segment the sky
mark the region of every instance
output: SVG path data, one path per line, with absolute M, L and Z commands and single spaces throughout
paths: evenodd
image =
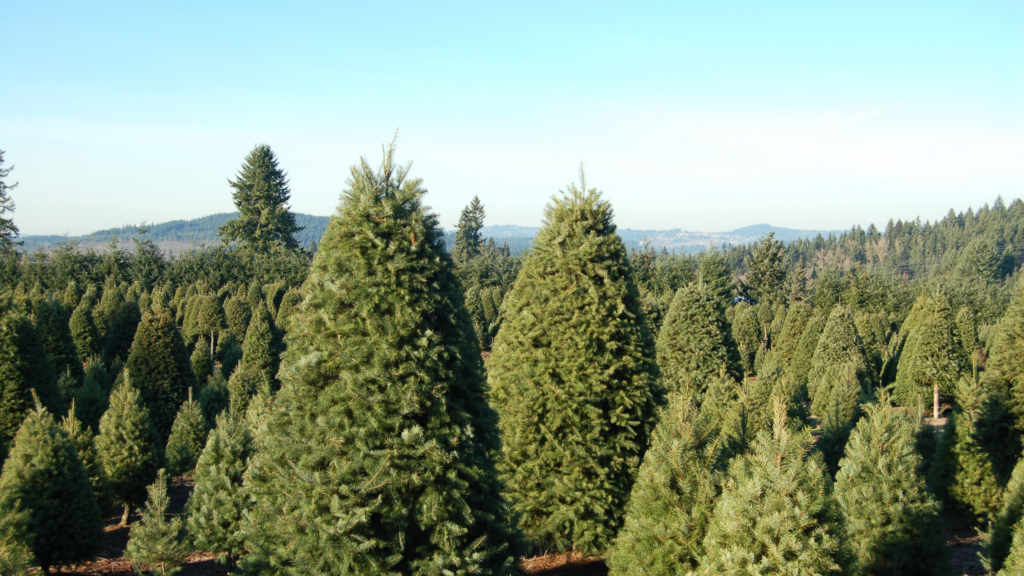
M 1024 1 L 701 2 L 642 3 L 566 2 L 205 2 L 139 3 L 25 2 L 5 2 L 0 23 L 0 145 L 16 187 L 14 220 L 24 234 L 81 234 L 113 226 L 191 218 L 233 210 L 228 182 L 254 144 L 269 143 L 291 179 L 293 211 L 331 215 L 353 166 L 364 156 L 374 165 L 397 131 L 397 155 L 430 190 L 425 201 L 449 229 L 475 194 L 486 206 L 488 224 L 540 225 L 549 198 L 578 178 L 582 162 L 588 183 L 604 191 L 622 228 L 723 231 L 758 223 L 801 229 L 842 229 L 900 218 L 935 220 L 948 212 L 1024 196 Z

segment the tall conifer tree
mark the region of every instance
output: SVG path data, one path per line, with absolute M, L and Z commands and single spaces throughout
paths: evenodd
M 480 233 L 484 223 L 485 215 L 484 208 L 478 197 L 474 196 L 470 204 L 462 212 L 457 227 L 452 255 L 457 264 L 463 264 L 480 254 L 482 241 Z
M 36 329 L 45 350 L 56 373 L 63 374 L 69 370 L 80 386 L 84 379 L 84 372 L 69 325 L 70 320 L 64 305 L 54 299 L 48 298 L 43 300 L 35 307 L 33 315 Z
M 984 540 L 985 554 L 985 568 L 990 572 L 996 572 L 1000 570 L 1009 553 L 1013 538 L 1014 527 L 1024 518 L 1024 459 L 1020 459 L 1014 469 L 1010 480 L 1002 494 L 1001 507 L 987 533 Z
M 808 389 L 816 411 L 827 405 L 832 395 L 832 387 L 841 380 L 835 377 L 847 367 L 852 367 L 856 372 L 857 379 L 865 384 L 865 392 L 870 389 L 869 370 L 861 341 L 857 332 L 852 312 L 844 306 L 837 306 L 830 313 L 814 351 L 808 376 Z
M 286 174 L 279 166 L 276 156 L 268 145 L 263 144 L 255 147 L 247 156 L 235 180 L 229 180 L 235 205 L 240 214 L 238 218 L 230 220 L 219 229 L 219 234 L 225 242 L 237 241 L 247 248 L 259 253 L 265 253 L 278 246 L 290 249 L 299 248 L 294 235 L 302 230 L 296 223 L 294 214 L 289 210 L 290 190 Z
M 75 345 L 81 358 L 91 358 L 100 354 L 103 349 L 103 342 L 94 321 L 93 312 L 95 301 L 95 287 L 90 287 L 72 314 L 69 323 Z
M 799 387 L 806 386 L 808 381 L 808 375 L 811 369 L 814 352 L 829 317 L 828 312 L 820 310 L 815 310 L 807 322 L 805 329 L 801 335 L 794 351 L 788 368 L 787 377 L 793 384 Z
M 926 399 L 932 400 L 934 418 L 939 418 L 939 402 L 942 395 L 950 396 L 963 368 L 960 347 L 957 341 L 951 311 L 948 303 L 944 297 L 938 294 L 921 296 L 926 300 L 922 306 L 917 324 L 908 335 L 905 346 L 900 356 L 894 390 L 897 401 L 906 406 L 913 406 Z
M 804 331 L 811 317 L 813 310 L 807 302 L 799 301 L 792 304 L 786 315 L 782 330 L 773 348 L 775 363 L 774 365 L 785 373 L 789 368 Z
M 192 399 L 190 390 L 190 397 L 181 407 L 172 427 L 171 433 L 165 451 L 167 463 L 167 470 L 171 477 L 180 476 L 191 473 L 194 469 L 197 461 L 205 445 L 209 429 L 201 408 L 198 402 Z
M 162 441 L 168 437 L 179 408 L 188 396 L 188 390 L 197 386 L 186 347 L 168 311 L 161 309 L 144 316 L 138 328 L 127 364 L 133 381 L 138 387 L 150 418 Z

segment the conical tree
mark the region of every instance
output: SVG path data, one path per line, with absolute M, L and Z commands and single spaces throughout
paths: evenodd
M 122 360 L 127 360 L 139 324 L 141 320 L 141 313 L 137 302 L 125 301 L 120 304 L 110 319 L 110 324 L 106 341 L 104 345 L 102 356 L 105 365 L 110 366 L 116 357 Z
M 855 575 L 900 574 L 938 575 L 943 567 L 944 543 L 941 538 L 938 513 L 939 507 L 927 490 L 924 480 L 918 473 L 922 461 L 915 449 L 919 423 L 915 416 L 891 407 L 887 395 L 878 402 L 865 405 L 865 414 L 851 434 L 836 479 L 834 494 L 844 518 L 846 541 L 854 560 L 850 573 Z
M 625 523 L 616 540 L 608 562 L 612 574 L 641 576 L 659 574 L 685 574 L 695 569 L 703 553 L 702 545 L 720 482 L 721 444 L 715 430 L 700 416 L 693 400 L 679 394 L 671 394 L 653 434 L 650 448 L 645 455 L 626 510 Z
M 865 392 L 870 390 L 869 370 L 861 341 L 857 332 L 852 312 L 844 306 L 836 306 L 830 313 L 814 351 L 808 376 L 808 388 L 816 416 L 822 416 L 819 411 L 823 401 L 827 403 L 832 394 L 832 386 L 836 381 L 835 376 L 838 371 L 850 366 L 855 370 L 857 379 L 865 383 Z
M 249 568 L 265 573 L 370 574 L 510 573 L 516 552 L 494 463 L 500 452 L 495 415 L 488 405 L 480 355 L 436 217 L 424 210 L 421 183 L 393 164 L 390 150 L 380 170 L 375 172 L 365 162 L 354 168 L 336 217 L 332 217 L 303 288 L 304 304 L 293 319 L 281 383 L 259 455 L 250 465 L 248 485 L 256 506 L 246 523 Z
M 232 195 L 235 206 L 240 213 L 239 217 L 228 221 L 219 230 L 220 237 L 226 242 L 238 242 L 247 248 L 259 253 L 266 253 L 279 246 L 289 249 L 299 248 L 294 235 L 304 229 L 296 224 L 295 217 L 289 209 L 290 192 L 286 173 L 279 167 L 277 158 L 269 146 L 264 144 L 255 147 L 247 156 L 235 180 L 229 182 L 233 190 Z
M 197 343 L 195 348 L 190 358 L 190 362 L 194 374 L 198 382 L 205 382 L 208 377 L 213 374 L 214 364 L 213 357 L 211 356 L 207 340 L 202 336 Z
M 211 357 L 213 354 L 216 337 L 216 334 L 226 327 L 226 322 L 224 312 L 220 300 L 216 294 L 208 294 L 200 300 L 196 321 L 196 328 L 197 332 L 205 337 L 209 346 Z
M 698 258 L 698 282 L 711 294 L 715 295 L 721 305 L 726 305 L 731 301 L 733 272 L 723 253 L 714 246 L 710 249 L 702 252 Z
M 478 197 L 474 196 L 470 204 L 462 210 L 456 229 L 456 233 L 452 253 L 454 261 L 460 265 L 467 262 L 480 254 L 482 242 L 480 231 L 484 224 L 485 214 L 484 208 Z
M 182 405 L 175 420 L 166 448 L 167 470 L 171 477 L 180 476 L 191 473 L 194 469 L 197 461 L 205 445 L 209 430 L 200 405 L 197 401 L 192 399 L 190 389 L 189 400 Z
M 773 431 L 759 433 L 750 453 L 734 460 L 713 514 L 703 546 L 704 552 L 697 574 L 704 575 L 775 574 L 839 574 L 840 545 L 835 531 L 840 522 L 823 462 L 813 450 L 810 431 L 793 431 L 787 425 L 785 404 L 775 400 Z
M 217 554 L 232 569 L 245 549 L 241 525 L 242 517 L 247 505 L 243 483 L 243 476 L 253 452 L 253 443 L 245 419 L 240 415 L 221 413 L 216 420 L 216 426 L 211 432 L 195 470 L 195 487 L 188 504 L 188 529 L 197 547 Z
M 70 320 L 63 304 L 54 299 L 47 298 L 43 300 L 35 307 L 33 315 L 36 329 L 45 350 L 56 373 L 61 375 L 68 371 L 80 385 L 84 379 L 84 372 L 69 325 Z
M 70 318 L 69 325 L 75 345 L 80 357 L 87 358 L 100 355 L 103 349 L 103 342 L 100 336 L 93 317 L 93 308 L 95 304 L 95 288 L 91 286 L 88 292 L 84 295 Z
M 990 572 L 996 572 L 1001 569 L 1009 553 L 1013 539 L 1014 528 L 1024 517 L 1024 459 L 1020 459 L 1014 469 L 1010 480 L 1002 494 L 1001 507 L 984 539 L 985 555 L 985 569 Z
M 773 348 L 775 360 L 775 366 L 785 373 L 789 368 L 802 336 L 812 315 L 813 309 L 805 302 L 800 301 L 793 304 L 789 309 L 786 315 L 782 330 Z
M 251 399 L 261 392 L 268 394 L 273 393 L 271 384 L 262 373 L 255 370 L 248 369 L 242 364 L 235 369 L 227 383 L 230 410 L 234 413 L 245 414 Z
M 134 376 L 124 378 L 123 383 L 116 387 L 110 398 L 110 407 L 100 422 L 100 432 L 96 440 L 96 446 L 113 500 L 125 505 L 121 524 L 128 524 L 131 506 L 141 503 L 145 498 L 145 489 L 155 476 L 160 464 L 159 441 L 149 419 L 148 411 L 142 403 L 139 391 L 133 386 Z
M 737 347 L 744 373 L 751 374 L 755 373 L 754 364 L 756 354 L 761 345 L 761 336 L 756 314 L 757 310 L 745 302 L 740 302 L 735 307 L 734 317 L 732 323 L 732 335 Z
M 0 510 L 13 509 L 16 500 L 29 514 L 28 530 L 32 551 L 44 574 L 48 574 L 51 566 L 91 559 L 99 549 L 102 541 L 102 518 L 87 474 L 74 446 L 47 411 L 40 409 L 31 412 L 25 419 L 17 434 L 9 457 L 0 476 L 0 491 L 7 500 L 0 502 Z
M 248 303 L 243 294 L 234 297 L 230 297 L 226 299 L 223 306 L 225 315 L 225 320 L 228 330 L 234 337 L 236 341 L 243 341 L 246 331 L 251 320 L 252 313 Z
M 180 565 L 188 556 L 191 551 L 187 534 L 182 518 L 176 516 L 168 520 L 167 513 L 170 502 L 167 490 L 167 481 L 162 468 L 157 474 L 154 483 L 147 488 L 148 495 L 140 522 L 132 526 L 125 556 L 136 564 L 136 570 L 140 571 L 138 565 L 145 565 L 154 573 L 158 572 L 162 576 L 178 573 Z
M 198 397 L 206 422 L 212 428 L 215 422 L 216 417 L 230 406 L 230 393 L 228 387 L 228 383 L 218 369 L 214 374 L 207 378 L 206 384 L 201 388 Z
M 495 404 L 501 415 L 505 457 L 503 471 L 507 492 L 520 519 L 520 526 L 535 543 L 549 549 L 599 554 L 609 547 L 622 521 L 624 509 L 652 428 L 659 394 L 653 341 L 641 310 L 639 294 L 631 276 L 627 252 L 612 223 L 612 208 L 595 189 L 587 189 L 581 173 L 581 187 L 573 185 L 546 207 L 544 223 L 513 287 L 503 303 L 506 319 L 493 344 L 487 370 Z
M 74 404 L 74 416 L 94 433 L 98 432 L 100 419 L 109 407 L 109 395 L 107 389 L 107 375 L 94 359 L 87 367 L 84 385 L 75 391 Z
M 742 377 L 742 368 L 738 351 L 725 318 L 724 311 L 714 295 L 707 292 L 696 285 L 692 284 L 677 290 L 658 336 L 656 350 L 664 388 L 669 392 L 680 391 L 685 395 L 702 394 L 708 380 L 718 375 L 724 365 L 729 375 L 739 381 Z
M 997 576 L 1015 576 L 1024 573 L 1024 522 L 1019 522 L 1014 528 L 1011 548 L 1002 569 L 998 572 Z
M 276 375 L 278 359 L 275 353 L 270 315 L 263 307 L 253 313 L 242 347 L 243 354 L 242 361 L 242 367 L 247 371 L 262 374 L 268 382 L 273 383 Z
M 161 309 L 145 316 L 139 325 L 127 364 L 134 383 L 138 386 L 152 422 L 161 439 L 167 438 L 179 408 L 187 397 L 189 388 L 197 387 L 185 345 L 168 312 Z
M 101 339 L 104 343 L 108 337 L 116 313 L 121 304 L 125 301 L 124 295 L 119 286 L 116 280 L 113 276 L 109 276 L 104 285 L 102 295 L 99 302 L 93 311 L 94 320 Z
M 808 320 L 805 329 L 801 335 L 791 358 L 786 377 L 795 385 L 799 387 L 806 386 L 808 382 L 808 376 L 812 366 L 813 357 L 819 340 L 829 318 L 829 312 L 818 309 L 814 311 Z
M 0 502 L 4 503 L 4 508 L 0 509 L 0 574 L 8 574 L 15 575 L 28 574 L 35 562 L 29 543 L 28 525 L 29 521 L 28 511 L 23 508 L 18 500 L 8 497 L 6 493 L 11 490 L 0 487 Z
M 1020 359 L 1024 358 L 1024 275 L 1018 281 L 1009 307 L 991 332 L 989 353 L 983 378 L 988 387 L 1003 391 L 1009 398 L 1019 428 L 1024 428 L 1024 362 Z
M 917 325 L 907 337 L 905 346 L 900 356 L 894 390 L 897 401 L 904 406 L 913 406 L 930 397 L 933 405 L 933 418 L 939 418 L 940 396 L 951 395 L 962 370 L 959 345 L 956 339 L 951 310 L 945 298 L 940 295 L 920 297 L 926 299 Z
M 821 382 L 813 405 L 814 413 L 820 419 L 822 431 L 816 444 L 816 449 L 821 452 L 830 473 L 834 475 L 837 471 L 850 435 L 862 414 L 861 406 L 867 399 L 859 377 L 860 373 L 858 365 L 853 361 L 840 366 L 829 366 L 821 374 Z

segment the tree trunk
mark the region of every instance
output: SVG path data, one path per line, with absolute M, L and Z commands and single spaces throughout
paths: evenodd
M 130 504 L 126 503 L 124 505 L 124 509 L 121 521 L 122 526 L 129 526 L 130 508 Z
M 215 331 L 211 330 L 210 349 L 211 359 L 214 355 L 214 332 Z
M 934 419 L 938 419 L 940 416 L 939 390 L 939 385 L 934 383 L 933 388 L 933 403 Z

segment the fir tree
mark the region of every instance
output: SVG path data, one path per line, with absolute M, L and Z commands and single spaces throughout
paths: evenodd
M 998 572 L 997 576 L 1015 576 L 1024 573 L 1024 522 L 1020 522 L 1014 527 L 1011 547 L 1002 569 Z
M 841 554 L 838 537 L 839 515 L 832 497 L 824 465 L 817 453 L 812 451 L 812 440 L 809 430 L 794 431 L 786 424 L 786 405 L 776 399 L 772 430 L 759 433 L 750 453 L 734 460 L 711 519 L 703 546 L 704 552 L 697 574 L 703 575 L 762 574 L 839 574 Z
M 127 359 L 139 324 L 141 320 L 141 313 L 136 302 L 126 301 L 120 304 L 111 318 L 107 337 L 102 354 L 104 364 L 110 366 L 115 358 Z
M 480 231 L 484 225 L 485 213 L 484 208 L 478 197 L 474 196 L 470 204 L 462 210 L 459 221 L 456 228 L 456 232 L 452 254 L 454 260 L 457 264 L 461 265 L 480 255 L 482 242 Z
M 124 296 L 116 280 L 113 276 L 109 276 L 104 285 L 102 295 L 93 312 L 95 322 L 101 341 L 106 342 L 113 324 L 115 314 L 121 305 L 125 301 Z
M 161 576 L 178 573 L 180 565 L 188 556 L 191 551 L 188 535 L 181 517 L 167 518 L 170 501 L 168 494 L 166 478 L 162 469 L 157 474 L 154 483 L 147 488 L 148 496 L 142 514 L 141 521 L 131 527 L 130 534 L 125 556 L 136 564 L 146 565 L 154 573 L 158 571 Z
M 144 316 L 139 326 L 127 364 L 133 380 L 139 388 L 150 418 L 161 439 L 167 438 L 179 408 L 186 398 L 189 388 L 194 388 L 196 384 L 186 347 L 168 312 L 162 309 Z
M 0 574 L 9 575 L 15 575 L 28 574 L 35 561 L 29 543 L 28 525 L 29 521 L 28 511 L 23 508 L 18 500 L 11 498 L 6 494 L 11 490 L 0 487 L 0 502 L 3 506 L 0 510 Z
M 243 340 L 247 329 L 250 322 L 252 313 L 248 303 L 245 298 L 240 295 L 236 297 L 230 297 L 226 299 L 223 306 L 225 315 L 225 321 L 228 330 L 234 337 L 238 342 Z
M 829 318 L 829 313 L 817 309 L 808 320 L 805 329 L 801 335 L 794 351 L 788 368 L 787 377 L 792 383 L 798 386 L 805 386 L 808 382 L 808 376 L 812 366 L 813 357 L 819 340 Z
M 626 248 L 615 232 L 611 208 L 598 191 L 581 186 L 573 186 L 547 206 L 544 225 L 538 234 L 515 285 L 503 304 L 507 318 L 493 345 L 487 369 L 495 403 L 500 413 L 505 455 L 503 471 L 508 493 L 526 534 L 541 547 L 595 554 L 608 548 L 617 530 L 653 423 L 658 395 L 654 345 L 640 307 L 638 290 L 632 281 Z
M 235 206 L 240 213 L 239 217 L 229 221 L 219 229 L 219 234 L 224 242 L 238 242 L 243 246 L 258 253 L 268 253 L 275 247 L 294 249 L 299 247 L 294 235 L 302 230 L 296 223 L 294 214 L 289 210 L 290 191 L 286 173 L 279 167 L 277 159 L 269 145 L 257 145 L 247 156 L 235 180 L 229 182 L 233 190 L 232 195 Z
M 693 400 L 680 394 L 671 394 L 652 437 L 650 448 L 645 455 L 626 510 L 625 523 L 616 540 L 609 559 L 611 573 L 617 575 L 684 574 L 694 570 L 703 553 L 702 544 L 713 507 L 721 474 L 717 468 L 720 463 L 722 446 L 714 430 L 705 419 L 700 418 L 697 407 Z
M 125 505 L 121 524 L 128 524 L 131 506 L 142 502 L 145 497 L 145 488 L 153 480 L 160 463 L 158 438 L 150 422 L 148 411 L 141 401 L 140 394 L 133 384 L 134 378 L 125 377 L 124 382 L 115 388 L 110 399 L 110 407 L 100 421 L 100 432 L 96 440 L 96 447 L 113 499 Z
M 190 362 L 194 374 L 198 382 L 205 382 L 208 377 L 212 375 L 214 367 L 214 362 L 205 338 L 201 336 L 190 358 Z
M 84 373 L 69 325 L 70 320 L 63 304 L 54 299 L 48 298 L 41 301 L 34 309 L 34 319 L 36 330 L 53 367 L 57 374 L 64 374 L 68 370 L 77 382 L 76 386 L 84 381 Z
M 209 429 L 201 408 L 200 404 L 192 399 L 190 389 L 189 400 L 182 405 L 174 422 L 166 448 L 167 470 L 171 477 L 187 475 L 193 471 L 205 444 Z
M 371 574 L 510 573 L 516 552 L 494 464 L 501 450 L 493 413 L 488 405 L 480 355 L 436 218 L 420 205 L 424 191 L 419 180 L 406 178 L 406 170 L 393 164 L 391 150 L 377 173 L 364 162 L 354 169 L 336 216 L 332 217 L 303 288 L 304 304 L 292 323 L 280 392 L 276 396 L 259 453 L 250 465 L 247 483 L 256 507 L 246 518 L 248 568 L 275 574 Z
M 1024 517 L 1024 459 L 1020 459 L 1015 466 L 1010 480 L 1002 494 L 1001 507 L 984 538 L 985 555 L 984 559 L 985 569 L 989 572 L 996 572 L 1001 569 L 1009 553 L 1014 536 L 1014 528 Z
M 266 379 L 264 374 L 254 370 L 248 369 L 244 364 L 238 366 L 227 381 L 227 387 L 229 398 L 229 406 L 231 411 L 238 414 L 244 414 L 248 407 L 250 400 L 257 394 L 261 392 L 272 393 L 270 382 Z
M 801 338 L 813 312 L 811 307 L 805 302 L 800 301 L 793 304 L 788 311 L 780 334 L 773 348 L 775 360 L 775 366 L 785 373 L 789 368 Z
M 69 405 L 73 400 L 79 386 L 80 382 L 73 377 L 69 368 L 64 373 L 60 374 L 57 382 L 61 397 L 65 405 Z
M 198 334 L 209 335 L 208 339 L 210 355 L 213 355 L 215 339 L 216 334 L 226 327 L 225 322 L 225 316 L 219 299 L 216 294 L 210 294 L 203 297 L 200 302 L 196 320 L 196 329 Z
M 102 520 L 88 476 L 72 444 L 48 412 L 39 408 L 31 412 L 25 419 L 17 434 L 9 457 L 0 476 L 0 488 L 6 500 L 0 503 L 0 510 L 14 509 L 13 501 L 20 501 L 20 505 L 28 512 L 28 532 L 33 554 L 46 575 L 52 566 L 91 559 L 100 548 L 102 536 Z
M 963 377 L 957 384 L 955 391 L 958 402 L 947 423 L 945 433 L 949 437 L 945 449 L 951 452 L 948 461 L 953 465 L 949 474 L 948 497 L 955 506 L 972 517 L 985 523 L 999 511 L 1000 488 L 997 482 L 990 456 L 980 444 L 978 431 L 987 399 L 987 390 L 976 381 Z
M 836 480 L 834 494 L 844 519 L 846 541 L 854 560 L 850 573 L 855 575 L 906 574 L 938 574 L 944 553 L 944 543 L 941 539 L 938 514 L 939 506 L 931 497 L 919 472 L 921 458 L 915 450 L 919 421 L 911 415 L 890 406 L 887 396 L 883 396 L 879 402 L 865 405 L 865 414 L 851 434 Z
M 835 474 L 838 469 L 840 461 L 844 454 L 847 441 L 861 414 L 861 406 L 867 398 L 859 377 L 860 373 L 858 365 L 853 361 L 840 366 L 830 366 L 822 372 L 818 393 L 812 406 L 814 413 L 821 421 L 822 431 L 815 448 L 820 451 L 831 474 Z
M 713 295 L 692 284 L 677 290 L 658 337 L 656 349 L 663 385 L 669 392 L 679 390 L 685 395 L 702 394 L 708 380 L 718 375 L 724 366 L 729 375 L 739 381 L 743 376 L 738 352 L 725 319 L 724 311 Z
M 247 508 L 243 477 L 253 452 L 253 442 L 243 415 L 223 413 L 216 418 L 216 427 L 212 430 L 196 466 L 195 475 L 195 487 L 188 504 L 188 529 L 196 545 L 202 549 L 218 554 L 231 570 L 245 549 L 241 525 L 242 517 Z
M 217 370 L 214 374 L 208 377 L 206 383 L 200 390 L 198 397 L 199 402 L 202 408 L 203 414 L 208 426 L 213 427 L 216 417 L 230 406 L 230 394 L 227 381 L 224 378 L 221 371 Z
M 898 403 L 911 407 L 931 395 L 933 402 L 933 417 L 938 419 L 940 395 L 950 395 L 959 377 L 962 367 L 960 363 L 960 347 L 957 343 L 949 305 L 941 295 L 921 297 L 927 299 L 921 309 L 918 325 L 908 335 L 905 346 L 900 356 L 894 390 Z
M 91 360 L 87 367 L 84 385 L 76 390 L 74 398 L 74 413 L 76 418 L 82 421 L 84 426 L 88 427 L 94 433 L 98 432 L 100 419 L 109 407 L 109 399 L 107 375 L 97 361 Z
M 245 371 L 261 374 L 270 383 L 274 382 L 277 370 L 278 359 L 275 353 L 271 321 L 269 313 L 261 309 L 254 312 L 242 346 L 243 355 L 242 360 L 242 367 Z
M 735 307 L 734 318 L 732 322 L 732 338 L 736 343 L 743 369 L 746 374 L 751 374 L 755 373 L 754 362 L 756 354 L 761 345 L 761 336 L 756 314 L 756 309 L 745 302 L 740 302 Z
M 866 358 L 860 338 L 857 332 L 852 312 L 847 307 L 837 306 L 831 312 L 815 348 L 808 374 L 808 388 L 811 398 L 814 403 L 812 409 L 819 417 L 823 414 L 817 410 L 829 403 L 832 395 L 832 386 L 841 380 L 836 378 L 839 372 L 851 366 L 856 372 L 856 378 L 865 384 L 865 393 L 871 389 Z
M 75 448 L 79 458 L 88 477 L 101 514 L 105 515 L 109 510 L 111 506 L 106 479 L 95 445 L 94 433 L 81 422 L 75 415 L 75 406 L 73 405 L 69 415 L 62 419 L 60 426 L 65 435 Z
M 88 292 L 84 295 L 71 317 L 69 325 L 75 345 L 80 357 L 87 358 L 100 355 L 103 349 L 102 340 L 94 321 L 93 312 L 95 297 L 95 288 L 91 286 Z
M 786 295 L 786 280 L 788 273 L 788 268 L 785 261 L 785 246 L 782 241 L 775 239 L 775 232 L 769 232 L 752 246 L 750 253 L 745 262 L 747 270 L 747 282 L 752 288 L 754 297 L 762 302 L 774 303 L 783 301 Z
M 731 300 L 732 289 L 731 285 L 732 277 L 732 271 L 723 253 L 713 246 L 711 249 L 702 252 L 698 258 L 698 281 L 701 286 L 716 297 L 721 305 L 727 305 Z
M 1009 307 L 1003 316 L 991 331 L 989 353 L 983 378 L 989 388 L 999 390 L 1007 395 L 1019 427 L 1024 429 L 1024 364 L 1021 360 L 1024 356 L 1024 275 L 1018 281 Z
M 286 331 L 290 329 L 290 319 L 301 302 L 301 293 L 299 289 L 293 288 L 286 292 L 282 299 L 282 301 L 275 319 L 275 323 L 278 329 L 282 331 Z
M 0 150 L 0 248 L 7 250 L 13 249 L 16 239 L 19 235 L 19 230 L 11 218 L 3 217 L 15 210 L 15 204 L 13 200 L 9 195 L 10 190 L 15 189 L 19 183 L 7 184 L 6 179 L 15 166 L 3 167 L 4 161 L 4 151 Z

